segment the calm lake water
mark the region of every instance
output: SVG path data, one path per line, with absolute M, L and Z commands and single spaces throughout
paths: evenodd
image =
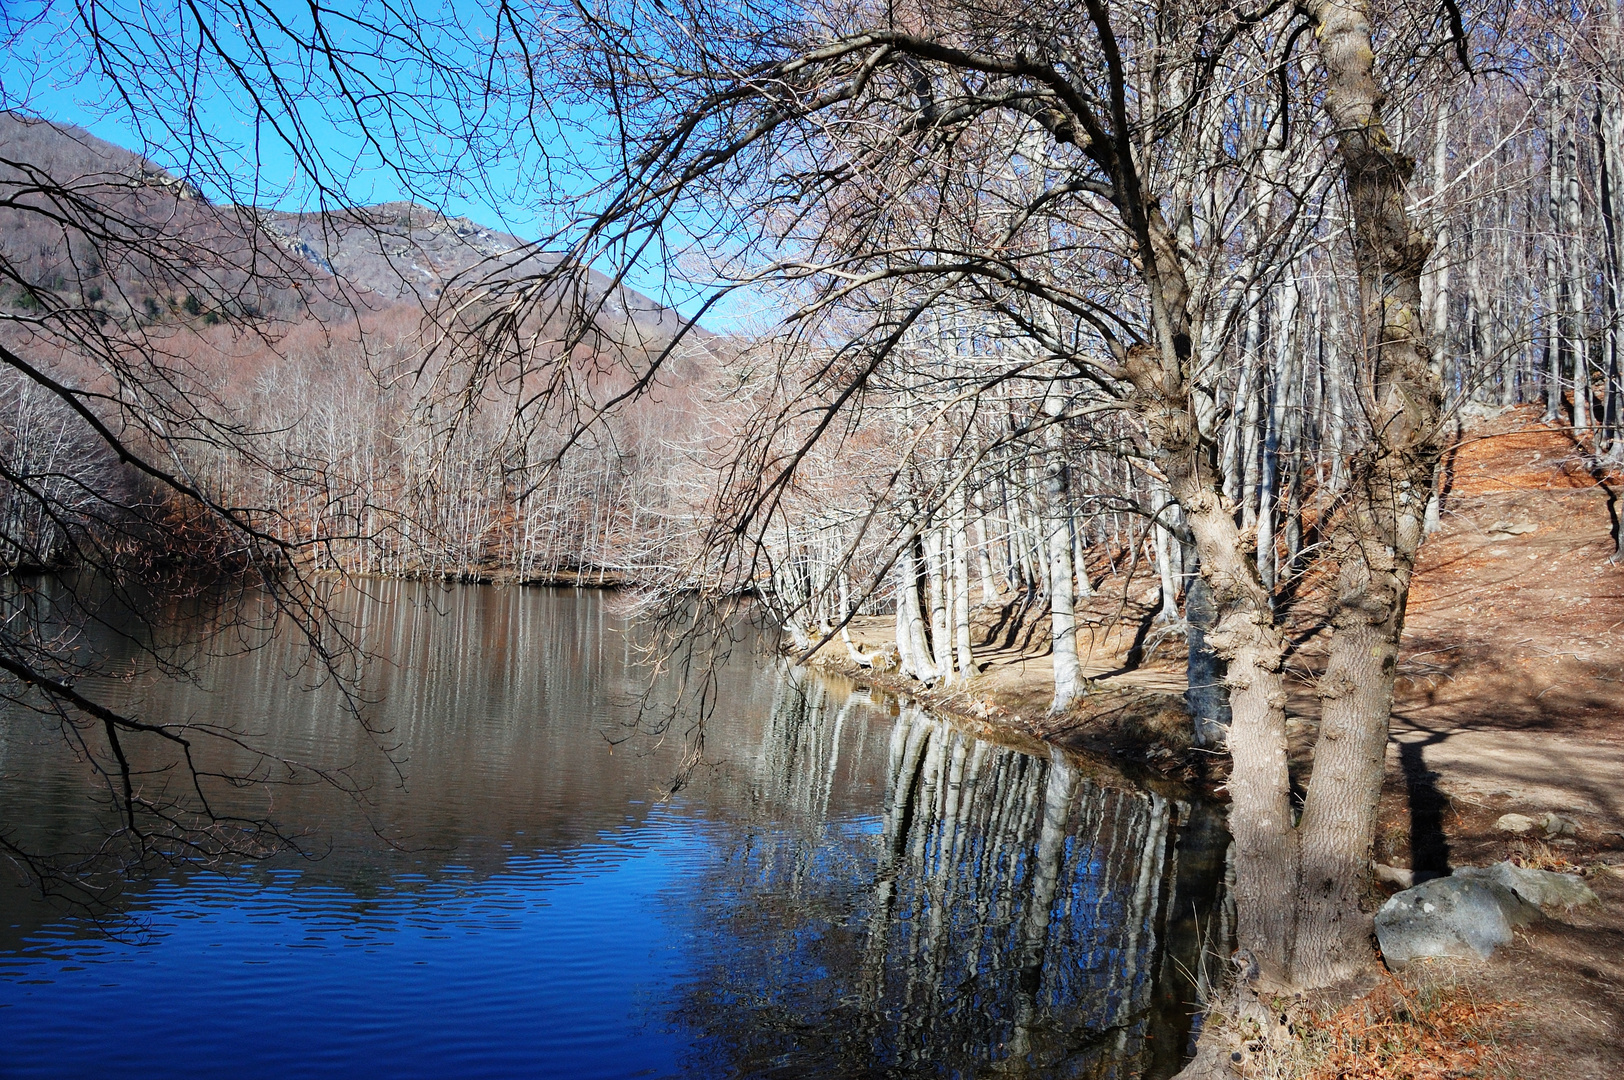
M 120 677 L 80 685 L 108 704 L 232 723 L 303 756 L 345 766 L 368 788 L 364 807 L 323 785 L 280 790 L 272 809 L 283 825 L 312 828 L 321 859 L 288 856 L 226 874 L 178 872 L 129 890 L 103 927 L 0 886 L 0 1076 L 853 1077 L 998 1075 L 1168 1077 L 1188 1045 L 1192 972 L 1227 932 L 1220 892 L 1227 839 L 1217 814 L 1199 805 L 1089 775 L 1087 767 L 979 741 L 917 711 L 738 650 L 719 680 L 699 766 L 678 792 L 667 791 L 683 760 L 685 716 L 665 739 L 628 735 L 645 677 L 623 628 L 596 592 L 378 584 L 343 600 L 381 662 L 369 677 L 375 719 L 391 729 L 405 783 L 373 751 L 329 690 L 300 690 L 298 654 L 288 642 L 209 660 L 195 684 L 158 678 L 133 656 L 112 658 Z M 88 779 L 53 723 L 15 709 L 0 719 L 0 820 L 11 834 L 66 843 L 95 824 Z

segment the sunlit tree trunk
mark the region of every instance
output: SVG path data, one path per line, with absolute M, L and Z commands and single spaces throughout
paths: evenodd
M 1605 373 L 1600 433 L 1598 437 L 1598 449 L 1605 449 L 1608 460 L 1614 462 L 1624 459 L 1624 443 L 1620 429 L 1621 385 L 1620 356 L 1624 314 L 1624 261 L 1621 257 L 1620 219 L 1624 206 L 1619 187 L 1624 158 L 1624 99 L 1624 89 L 1616 87 L 1599 88 L 1594 121 L 1597 146 L 1599 185 L 1598 199 L 1604 228 L 1606 325 L 1603 358 Z M 1613 6 L 1613 27 L 1616 41 L 1619 34 L 1619 5 Z
M 927 575 L 927 592 L 930 614 L 930 624 L 933 666 L 943 683 L 954 681 L 953 654 L 953 632 L 950 624 L 948 591 L 950 578 L 945 565 L 949 552 L 944 551 L 946 532 L 939 523 L 933 522 L 924 532 Z
M 898 587 L 897 592 L 898 645 L 904 672 L 921 681 L 930 682 L 938 676 L 926 635 L 925 625 L 919 601 L 919 589 L 918 542 L 916 537 L 908 537 L 902 545 L 897 560 Z
M 1547 352 L 1545 368 L 1546 388 L 1545 421 L 1556 421 L 1562 413 L 1562 365 L 1564 338 L 1563 330 L 1569 302 L 1565 274 L 1559 269 L 1563 248 L 1561 207 L 1564 199 L 1564 187 L 1560 175 L 1560 147 L 1558 135 L 1562 98 L 1559 83 L 1552 95 L 1551 121 L 1547 136 L 1550 230 L 1544 254 L 1546 293 L 1545 311 L 1547 320 L 1544 334 Z
M 1043 526 L 1047 540 L 1052 651 L 1054 675 L 1054 694 L 1050 709 L 1051 714 L 1064 713 L 1085 689 L 1077 645 L 1074 601 L 1069 501 L 1067 497 L 1069 474 L 1059 428 L 1050 426 L 1043 482 Z
M 1353 216 L 1353 249 L 1359 274 L 1366 354 L 1372 362 L 1366 401 L 1371 431 L 1371 449 L 1351 479 L 1348 505 L 1334 526 L 1333 539 L 1339 570 L 1327 667 L 1318 692 L 1323 703 L 1312 776 L 1301 819 L 1301 914 L 1290 960 L 1293 982 L 1326 986 L 1371 967 L 1369 916 L 1360 907 L 1368 886 L 1378 798 L 1383 777 L 1397 656 L 1410 582 L 1439 456 L 1442 392 L 1423 333 L 1420 275 L 1432 245 L 1411 223 L 1405 202 L 1411 164 L 1391 145 L 1382 122 L 1383 94 L 1375 80 L 1372 34 L 1365 3 L 1329 0 L 1312 6 L 1327 76 L 1325 106 L 1335 130 Z
M 972 520 L 977 566 L 983 605 L 994 605 L 999 602 L 1000 592 L 994 572 L 989 549 L 989 539 L 983 493 L 978 490 L 974 497 L 975 514 Z
M 1561 144 L 1560 223 L 1567 259 L 1565 289 L 1568 299 L 1564 316 L 1567 329 L 1564 335 L 1571 356 L 1573 392 L 1572 422 L 1576 433 L 1581 435 L 1590 428 L 1590 387 L 1588 331 L 1588 283 L 1585 269 L 1587 245 L 1581 209 L 1576 120 L 1570 99 L 1571 91 L 1564 81 L 1558 81 L 1555 110 L 1560 114 L 1552 120 L 1560 125 Z
M 957 664 L 963 678 L 969 678 L 978 673 L 972 647 L 969 597 L 970 593 L 966 499 L 962 486 L 955 494 L 951 522 L 953 601 L 952 613 Z

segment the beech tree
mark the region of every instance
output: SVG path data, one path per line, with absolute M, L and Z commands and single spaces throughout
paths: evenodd
M 719 505 L 706 563 L 727 588 L 749 581 L 803 461 L 867 395 L 918 325 L 972 308 L 1067 370 L 1072 397 L 1131 416 L 1191 539 L 1216 610 L 1205 640 L 1227 666 L 1239 942 L 1257 980 L 1285 987 L 1330 986 L 1373 964 L 1364 894 L 1404 607 L 1441 443 L 1442 386 L 1428 346 L 1420 280 L 1433 244 L 1412 222 L 1405 198 L 1413 167 L 1386 132 L 1370 9 L 1361 3 L 1147 8 L 1087 2 L 1083 25 L 1072 8 L 843 4 L 796 16 L 775 10 L 605 5 L 547 12 L 549 100 L 612 99 L 626 163 L 574 236 L 577 259 L 643 249 L 680 219 L 679 207 L 707 206 L 732 225 L 727 253 L 741 284 L 773 279 L 798 292 L 791 348 L 829 344 L 798 384 L 794 413 L 765 414 L 745 485 Z M 1283 661 L 1289 643 L 1275 612 L 1273 542 L 1264 550 L 1227 492 L 1215 396 L 1217 349 L 1241 305 L 1228 306 L 1234 213 L 1209 199 L 1253 168 L 1267 181 L 1294 124 L 1331 140 L 1349 226 L 1326 254 L 1343 260 L 1358 288 L 1353 345 L 1342 359 L 1354 391 L 1344 486 L 1322 524 L 1337 576 L 1316 768 L 1301 808 L 1293 803 L 1286 766 Z M 1316 213 L 1339 196 L 1312 179 L 1289 198 Z M 1318 44 L 1319 77 L 1311 83 L 1295 50 L 1308 31 Z M 974 394 L 1026 374 L 1019 364 L 982 374 Z M 1278 86 L 1279 106 L 1246 99 L 1247 84 Z M 893 549 L 906 566 L 919 523 Z M 1283 253 L 1265 244 L 1252 259 L 1258 269 Z M 1068 552 L 1049 527 L 1051 565 Z M 944 489 L 920 509 L 950 506 Z

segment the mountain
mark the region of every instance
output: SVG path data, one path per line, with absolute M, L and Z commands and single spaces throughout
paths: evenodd
M 177 313 L 205 319 L 289 320 L 310 312 L 326 318 L 336 313 L 336 281 L 262 235 L 254 215 L 209 203 L 196 188 L 141 157 L 76 129 L 10 113 L 0 113 L 0 304 L 15 311 L 52 313 L 49 327 L 42 323 L 37 332 L 53 332 L 88 319 L 155 324 Z M 27 328 L 14 318 L 8 328 L 20 332 Z
M 12 113 L 0 113 L 0 287 L 12 286 L 0 301 L 29 306 L 47 299 L 92 306 L 110 316 L 155 319 L 166 313 L 288 319 L 304 312 L 328 319 L 343 309 L 433 308 L 448 287 L 473 289 L 517 278 L 558 272 L 561 258 L 503 232 L 405 201 L 309 214 L 210 203 L 195 186 L 136 154 L 78 129 Z M 613 340 L 654 346 L 682 327 L 679 314 L 591 269 L 571 283 L 581 291 L 568 302 L 592 307 L 598 328 Z
M 483 226 L 465 217 L 449 217 L 412 202 L 391 202 L 372 206 L 317 214 L 261 213 L 262 227 L 291 251 L 343 281 L 387 301 L 432 305 L 450 285 L 475 286 L 486 280 L 504 281 L 557 271 L 561 257 L 541 251 L 509 234 Z M 583 301 L 599 307 L 598 321 L 636 328 L 639 337 L 671 336 L 683 323 L 678 313 L 625 286 L 615 286 L 607 275 L 590 269 L 585 276 Z

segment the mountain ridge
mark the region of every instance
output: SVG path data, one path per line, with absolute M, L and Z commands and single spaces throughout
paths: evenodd
M 249 316 L 290 316 L 301 308 L 325 318 L 334 312 L 309 294 L 334 298 L 341 292 L 365 309 L 404 304 L 431 312 L 449 286 L 479 290 L 520 279 L 558 273 L 563 257 L 476 221 L 404 200 L 315 212 L 296 212 L 209 201 L 192 181 L 174 175 L 140 154 L 70 125 L 7 111 L 0 114 L 0 193 L 10 188 L 12 205 L 0 208 L 0 274 L 22 291 L 32 288 L 105 295 L 93 302 L 110 314 L 155 317 L 163 307 L 206 304 L 158 272 L 144 276 L 138 259 L 111 267 L 88 238 L 95 230 L 65 222 L 49 204 L 63 194 L 95 205 L 128 232 L 127 246 L 184 236 L 237 268 L 223 291 L 245 290 L 255 297 L 238 305 Z M 589 267 L 568 300 L 593 306 L 598 329 L 614 340 L 651 346 L 676 335 L 685 323 L 679 313 Z M 293 262 L 276 266 L 269 279 L 253 280 L 265 268 L 254 258 L 274 250 Z M 715 336 L 695 326 L 699 340 Z M 113 289 L 96 286 L 106 276 Z

